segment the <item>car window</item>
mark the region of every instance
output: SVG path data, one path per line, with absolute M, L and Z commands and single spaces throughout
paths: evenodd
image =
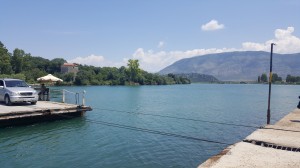
M 0 86 L 4 86 L 3 83 L 2 79 L 1 81 L 0 79 Z
M 5 83 L 7 88 L 8 87 L 28 87 L 28 85 L 23 81 L 11 80 L 13 81 L 6 81 Z

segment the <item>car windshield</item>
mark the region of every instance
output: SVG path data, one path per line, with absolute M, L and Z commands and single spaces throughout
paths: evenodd
M 13 81 L 5 81 L 6 87 L 28 87 L 28 85 L 23 81 L 15 80 L 11 80 Z

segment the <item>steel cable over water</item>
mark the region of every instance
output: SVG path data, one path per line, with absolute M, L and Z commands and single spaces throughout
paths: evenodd
M 237 124 L 222 122 L 211 121 L 205 120 L 195 119 L 180 117 L 164 115 L 154 114 L 147 113 L 135 112 L 119 110 L 110 109 L 94 108 L 95 109 L 106 111 L 109 111 L 122 113 L 135 114 L 151 116 L 159 117 L 170 118 L 174 119 L 185 120 L 201 122 L 209 123 L 213 124 L 217 124 L 233 126 L 242 127 L 255 128 L 257 129 L 262 127 L 258 126 L 253 126 L 249 125 Z
M 154 130 L 126 125 L 114 123 L 98 120 L 84 119 L 87 121 L 91 123 L 99 124 L 112 127 L 121 128 L 130 130 L 143 132 L 168 136 L 176 137 L 181 138 L 206 142 L 210 143 L 214 143 L 224 145 L 232 145 L 232 144 L 224 142 L 216 141 L 202 138 L 194 137 L 183 135 L 172 133 Z M 145 113 L 128 111 L 120 110 L 109 109 L 99 108 L 93 108 L 96 109 L 106 111 L 111 111 L 115 112 L 131 114 L 135 114 L 151 116 L 169 118 L 183 120 L 195 121 L 200 122 L 204 122 L 208 123 L 225 125 L 241 127 L 256 128 L 260 128 L 262 127 L 239 124 L 228 123 L 222 122 L 218 122 L 205 120 L 186 118 L 173 116 L 163 115 Z M 72 118 L 72 117 L 60 114 L 57 115 L 59 115 L 66 118 Z
M 107 126 L 119 128 L 131 130 L 136 131 L 149 133 L 168 136 L 174 137 L 187 139 L 191 140 L 195 140 L 205 142 L 218 144 L 225 145 L 233 145 L 225 142 L 216 141 L 202 138 L 194 137 L 183 135 L 172 133 L 160 131 L 143 128 L 126 125 L 114 123 L 102 121 L 100 120 L 84 119 L 87 121 L 91 123 L 93 123 Z M 73 117 L 61 114 L 56 114 L 58 115 L 67 118 L 73 118 Z
M 233 145 L 231 144 L 207 139 L 200 138 L 183 135 L 166 132 L 154 130 L 150 130 L 150 129 L 136 127 L 120 124 L 119 124 L 108 122 L 97 120 L 95 120 L 85 119 L 90 122 L 99 124 L 109 126 L 120 128 L 122 128 L 136 131 L 145 132 L 149 133 L 162 135 L 176 137 L 188 139 L 192 140 L 196 140 L 205 142 L 214 143 L 225 145 Z

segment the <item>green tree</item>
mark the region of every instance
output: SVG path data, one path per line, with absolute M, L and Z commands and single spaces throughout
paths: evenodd
M 289 73 L 286 78 L 286 82 L 289 83 L 291 82 L 291 79 L 292 77 Z
M 261 82 L 268 82 L 268 79 L 266 74 L 264 72 L 261 76 Z
M 137 82 L 138 76 L 140 75 L 141 71 L 141 69 L 139 67 L 139 62 L 138 60 L 130 59 L 129 59 L 127 64 L 128 68 L 127 70 L 129 78 L 130 81 L 133 82 Z
M 0 74 L 10 74 L 12 73 L 12 69 L 10 61 L 10 54 L 6 48 L 5 48 L 4 44 L 0 41 Z
M 33 68 L 33 69 L 26 71 L 24 73 L 26 77 L 26 81 L 31 82 L 29 83 L 33 83 L 37 82 L 37 78 L 47 75 L 47 73 L 43 70 L 41 70 L 37 68 Z
M 75 79 L 75 74 L 73 73 L 67 73 L 63 75 L 63 80 L 66 82 L 73 82 Z
M 22 69 L 23 71 L 27 71 L 31 69 L 32 67 L 32 56 L 29 54 L 25 54 L 25 56 L 23 58 L 23 65 Z
M 74 84 L 75 83 L 77 85 L 88 85 L 92 84 L 92 80 L 95 85 L 96 78 L 95 80 L 95 77 L 96 75 L 94 71 L 90 69 L 91 70 L 82 70 L 78 72 L 76 76 Z
M 20 74 L 0 74 L 0 78 L 14 78 L 24 80 L 26 80 L 26 78 L 24 74 L 18 73 Z
M 19 73 L 22 72 L 23 68 L 23 57 L 25 56 L 25 52 L 23 50 L 16 48 L 13 52 L 13 56 L 11 58 L 11 62 L 12 68 L 15 73 Z
M 118 71 L 119 71 L 119 84 L 121 85 L 125 85 L 126 83 L 126 81 L 128 81 L 126 73 L 126 68 L 127 67 L 121 66 Z
M 55 74 L 53 73 L 57 72 L 60 72 L 61 70 L 61 65 L 62 65 L 67 62 L 67 61 L 62 58 L 56 58 L 52 60 L 51 60 L 49 64 L 49 70 L 48 68 L 49 73 Z
M 32 69 L 37 68 L 41 70 L 42 71 L 47 71 L 45 72 L 50 73 L 49 71 L 50 61 L 47 59 L 40 57 L 34 57 L 29 54 L 25 54 L 25 56 L 23 58 L 23 71 L 30 71 Z
M 297 76 L 287 75 L 286 80 L 287 83 L 296 83 L 300 82 L 300 76 Z
M 273 74 L 272 75 L 272 83 L 279 82 L 283 81 L 282 80 L 282 78 L 278 76 L 279 75 L 275 73 Z

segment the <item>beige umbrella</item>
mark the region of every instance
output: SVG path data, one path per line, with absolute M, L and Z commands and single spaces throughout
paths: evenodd
M 42 82 L 62 82 L 63 80 L 52 75 L 53 74 L 48 74 L 48 75 L 38 78 L 37 81 Z

